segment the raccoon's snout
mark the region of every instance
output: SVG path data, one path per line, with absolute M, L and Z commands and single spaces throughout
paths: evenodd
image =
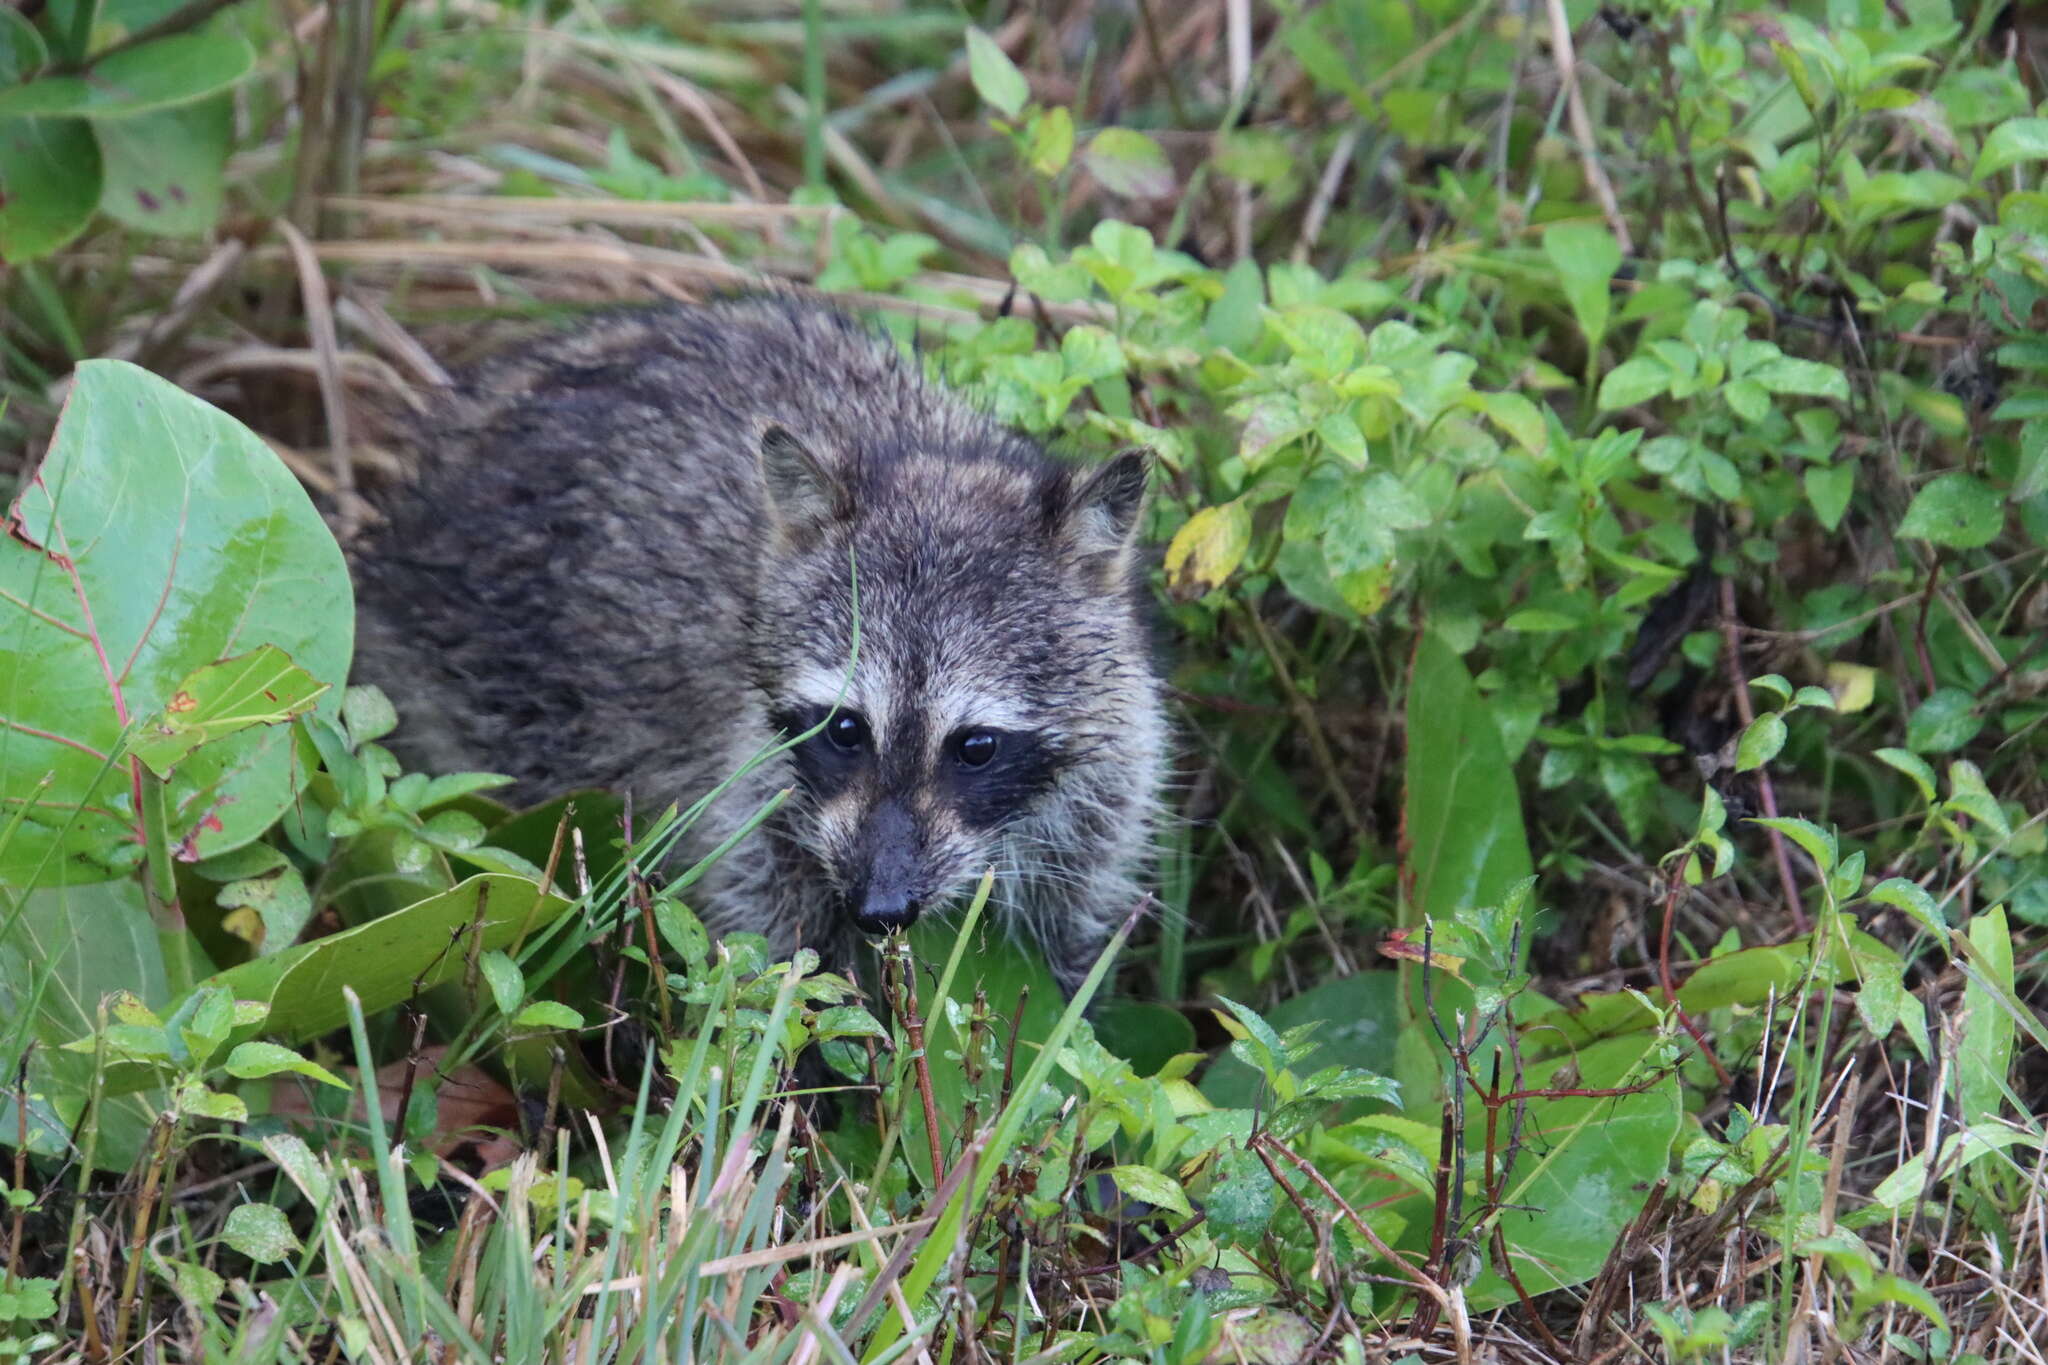
M 915 828 L 908 812 L 898 801 L 886 800 L 877 808 L 865 831 L 865 871 L 853 880 L 846 899 L 857 929 L 876 936 L 912 925 L 923 907 L 917 892 L 919 865 Z

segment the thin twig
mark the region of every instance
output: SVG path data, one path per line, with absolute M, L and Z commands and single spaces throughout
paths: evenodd
M 1749 683 L 1741 661 L 1737 631 L 1734 581 L 1724 577 L 1721 586 L 1721 624 L 1724 641 L 1724 659 L 1742 728 L 1746 731 L 1756 717 L 1748 693 Z M 1798 933 L 1807 933 L 1811 926 L 1802 905 L 1785 841 L 1777 829 L 1766 826 L 1784 897 Z M 1775 820 L 1779 814 L 1773 786 L 1765 767 L 1759 766 L 1755 773 L 1761 803 L 1768 817 Z
M 1633 254 L 1632 241 L 1611 184 L 1598 160 L 1595 133 L 1588 114 L 1578 77 L 1571 28 L 1563 0 L 1546 0 L 1556 64 L 1564 91 L 1568 113 L 1586 181 L 1593 192 L 1624 256 Z

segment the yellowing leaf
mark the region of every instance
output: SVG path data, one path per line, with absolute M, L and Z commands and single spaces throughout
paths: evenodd
M 1827 665 L 1826 672 L 1828 689 L 1834 697 L 1837 711 L 1845 714 L 1865 710 L 1874 698 L 1876 670 L 1868 666 L 1843 662 L 1832 662 Z
M 1199 510 L 1176 534 L 1167 548 L 1164 564 L 1170 589 L 1181 600 L 1192 600 L 1221 585 L 1240 566 L 1249 544 L 1251 526 L 1250 513 L 1241 499 Z

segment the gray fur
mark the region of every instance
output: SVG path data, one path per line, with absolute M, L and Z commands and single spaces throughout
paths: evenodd
M 855 937 L 851 917 L 956 901 L 991 864 L 999 872 L 995 909 L 1014 931 L 1040 942 L 1064 987 L 1075 986 L 1137 897 L 1164 760 L 1166 729 L 1134 572 L 1134 528 L 1148 461 L 1130 453 L 1095 469 L 1070 469 L 931 383 L 887 341 L 839 313 L 774 296 L 614 313 L 500 359 L 467 376 L 419 433 L 422 473 L 382 505 L 387 520 L 356 555 L 361 644 L 356 675 L 389 691 L 404 718 L 397 746 L 414 766 L 508 772 L 520 800 L 583 784 L 629 791 L 641 811 L 700 798 L 778 736 L 772 717 L 843 699 L 873 727 L 867 751 L 812 747 L 771 761 L 736 784 L 688 834 L 678 859 L 694 861 L 785 786 L 794 797 L 689 894 L 713 931 L 760 931 L 781 951 L 806 943 L 843 962 Z M 997 769 L 964 767 L 965 734 L 978 726 L 1001 731 Z M 859 658 L 848 680 L 858 590 Z

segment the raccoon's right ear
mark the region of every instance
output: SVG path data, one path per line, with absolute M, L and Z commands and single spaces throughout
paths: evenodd
M 780 423 L 768 422 L 761 427 L 758 450 L 769 514 L 784 530 L 802 532 L 818 527 L 841 511 L 845 494 L 844 485 L 804 442 Z

